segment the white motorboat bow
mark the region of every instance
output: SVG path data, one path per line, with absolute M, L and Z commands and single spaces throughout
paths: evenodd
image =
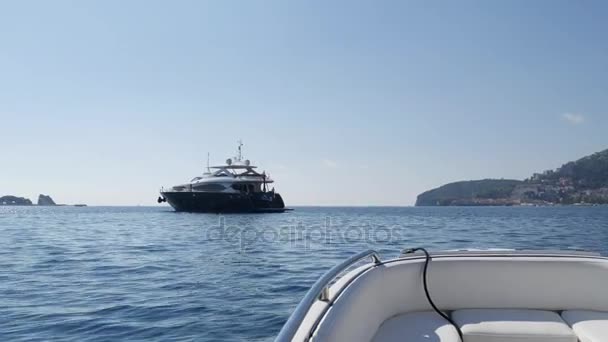
M 428 342 L 604 342 L 608 341 L 608 259 L 597 254 L 572 251 L 454 251 L 429 254 L 424 249 L 413 249 L 395 259 L 382 261 L 376 252 L 368 251 L 356 255 L 333 268 L 316 282 L 297 307 L 278 335 L 276 341 L 366 341 L 385 342 L 389 341 Z M 370 258 L 372 262 L 354 267 L 357 263 Z

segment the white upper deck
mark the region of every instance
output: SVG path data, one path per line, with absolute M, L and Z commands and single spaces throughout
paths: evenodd
M 243 144 L 240 140 L 238 143 L 238 151 L 235 157 L 227 159 L 224 165 L 207 166 L 207 171 L 202 175 L 191 180 L 190 184 L 207 183 L 273 183 L 274 181 L 264 172 L 260 173 L 254 170 L 258 166 L 251 165 L 250 161 L 243 158 L 242 153 L 242 148 Z

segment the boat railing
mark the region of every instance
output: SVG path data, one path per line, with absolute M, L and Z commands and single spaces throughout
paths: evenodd
M 366 250 L 353 256 L 332 268 L 323 275 L 310 289 L 296 308 L 277 336 L 275 341 L 279 342 L 288 341 L 292 341 L 297 331 L 313 304 L 319 300 L 326 302 L 330 300 L 329 295 L 329 289 L 332 283 L 337 277 L 354 264 L 366 258 L 371 258 L 374 265 L 380 264 L 381 260 L 378 252 L 371 250 Z

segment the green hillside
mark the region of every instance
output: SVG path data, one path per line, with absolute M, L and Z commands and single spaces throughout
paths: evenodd
M 527 181 L 532 182 L 541 182 L 557 184 L 560 180 L 567 179 L 575 186 L 581 189 L 593 189 L 603 187 L 608 187 L 608 149 L 606 149 L 575 161 L 566 163 L 556 170 L 547 171 L 542 174 L 536 174 Z
M 608 204 L 608 149 L 565 164 L 555 170 L 549 170 L 542 173 L 536 173 L 524 181 L 515 180 L 491 179 L 454 182 L 425 192 L 419 195 L 416 202 L 416 206 L 477 205 L 505 205 L 536 204 L 540 205 L 551 204 Z
M 463 181 L 446 184 L 440 187 L 423 193 L 418 196 L 416 203 L 417 206 L 426 206 L 447 205 L 464 204 L 475 199 L 481 199 L 485 200 L 492 199 L 505 199 L 509 197 L 517 185 L 522 183 L 522 181 L 516 180 L 494 179 L 484 179 L 486 180 Z

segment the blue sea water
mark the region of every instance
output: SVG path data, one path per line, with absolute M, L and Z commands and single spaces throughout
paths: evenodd
M 458 207 L 297 208 L 292 212 L 280 214 L 226 215 L 176 213 L 167 207 L 0 207 L 0 341 L 168 341 L 271 341 L 311 284 L 332 265 L 354 253 L 369 248 L 378 249 L 384 258 L 395 257 L 405 247 L 423 246 L 434 250 L 472 248 L 581 249 L 608 254 L 608 207 Z

